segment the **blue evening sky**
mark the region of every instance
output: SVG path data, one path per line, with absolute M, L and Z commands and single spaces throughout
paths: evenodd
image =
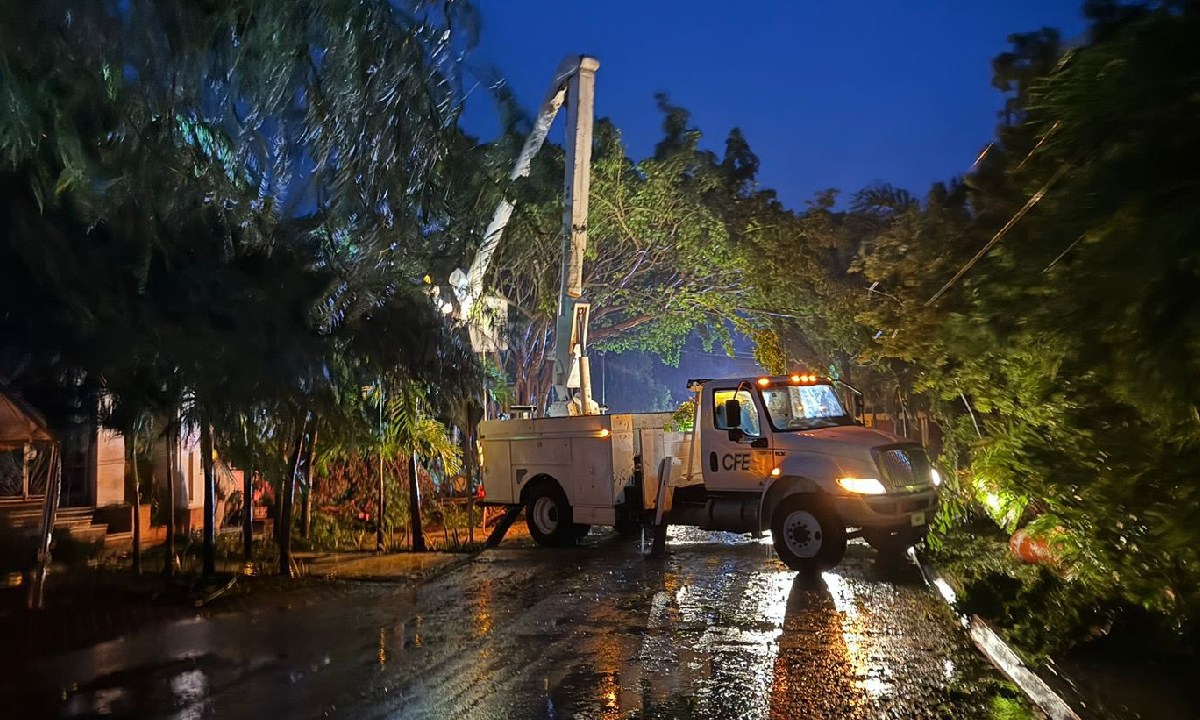
M 922 195 L 932 182 L 964 173 L 993 134 L 1002 97 L 990 84 L 990 59 L 1008 48 L 1008 34 L 1057 26 L 1069 40 L 1085 31 L 1077 0 L 594 0 L 477 0 L 484 19 L 480 45 L 473 54 L 473 63 L 494 65 L 509 82 L 526 112 L 535 113 L 559 60 L 567 54 L 593 54 L 602 62 L 597 77 L 597 115 L 610 117 L 622 131 L 631 157 L 648 156 L 660 136 L 661 120 L 652 96 L 660 91 L 693 113 L 693 122 L 705 135 L 705 146 L 720 152 L 729 129 L 740 126 L 760 159 L 760 185 L 776 189 L 786 204 L 798 208 L 818 190 L 833 186 L 848 194 L 872 182 L 887 181 Z M 494 138 L 499 122 L 482 89 L 471 96 L 463 126 L 485 140 Z

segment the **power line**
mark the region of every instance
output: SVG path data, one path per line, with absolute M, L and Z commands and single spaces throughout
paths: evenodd
M 1066 172 L 1068 166 L 1061 166 L 1045 185 L 1034 194 L 1026 203 L 983 247 L 980 251 L 928 300 L 924 303 L 924 307 L 929 307 L 935 302 L 963 276 L 997 244 L 1017 222 L 1025 216 L 1042 198 L 1045 194 Z

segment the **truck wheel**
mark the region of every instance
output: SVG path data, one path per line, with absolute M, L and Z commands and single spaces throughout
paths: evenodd
M 775 510 L 772 519 L 772 536 L 774 546 L 781 560 L 791 569 L 801 571 L 823 570 L 835 566 L 844 557 L 846 546 L 846 530 L 840 519 L 815 498 L 801 495 L 794 495 L 783 500 Z
M 573 543 L 576 537 L 571 508 L 564 493 L 557 485 L 548 483 L 535 488 L 530 495 L 526 509 L 526 521 L 531 536 L 537 544 L 544 546 L 559 546 Z

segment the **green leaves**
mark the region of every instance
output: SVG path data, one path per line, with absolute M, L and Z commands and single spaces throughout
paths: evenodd
M 386 374 L 424 384 L 434 406 L 452 405 L 475 378 L 472 354 L 413 282 L 429 269 L 434 250 L 431 229 L 443 214 L 444 178 L 435 171 L 455 136 L 458 62 L 471 39 L 457 33 L 456 23 L 473 21 L 463 3 L 333 2 L 317 6 L 288 2 L 135 2 L 79 4 L 52 1 L 36 4 L 0 2 L 0 186 L 5 187 L 0 246 L 0 333 L 0 374 L 35 394 L 106 393 L 117 404 L 109 420 L 124 428 L 147 413 L 174 417 L 187 397 L 247 463 L 277 464 L 309 412 L 346 433 L 326 432 L 329 442 L 362 437 L 361 401 L 347 390 Z
M 863 229 L 861 250 L 853 267 L 874 285 L 872 302 L 856 319 L 879 333 L 860 355 L 877 371 L 896 372 L 903 385 L 920 392 L 946 432 L 944 463 L 962 468 L 952 490 L 949 515 L 975 505 L 1009 530 L 1026 521 L 1062 529 L 1065 582 L 1109 603 L 1129 602 L 1192 624 L 1200 618 L 1196 481 L 1200 424 L 1196 420 L 1200 310 L 1196 298 L 1200 217 L 1193 198 L 1200 179 L 1200 111 L 1195 92 L 1200 60 L 1194 41 L 1200 30 L 1194 2 L 1183 11 L 1150 5 L 1103 16 L 1092 41 L 1064 54 L 1053 31 L 1013 36 L 1014 50 L 996 60 L 996 86 L 1010 94 L 996 141 L 959 191 L 936 187 L 923 204 L 892 202 L 878 190 L 861 194 L 851 210 Z M 933 293 L 989 243 L 992 247 L 934 304 Z M 1018 213 L 1036 191 L 1049 188 L 1025 216 Z

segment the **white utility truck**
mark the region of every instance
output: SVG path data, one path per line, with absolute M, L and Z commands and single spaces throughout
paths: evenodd
M 861 426 L 841 402 L 833 384 L 809 373 L 786 376 L 699 380 L 688 383 L 695 396 L 693 427 L 685 432 L 671 431 L 672 413 L 603 415 L 592 398 L 586 343 L 590 305 L 582 301 L 582 269 L 587 240 L 587 217 L 595 74 L 600 64 L 593 58 L 578 55 L 562 62 L 510 178 L 524 176 L 561 105 L 567 105 L 563 267 L 558 306 L 553 374 L 542 417 L 483 421 L 479 427 L 485 504 L 509 507 L 488 544 L 496 544 L 523 508 L 532 537 L 543 546 L 572 543 L 594 525 L 614 526 L 620 531 L 654 525 L 660 539 L 667 523 L 741 533 L 770 532 L 780 557 L 796 570 L 829 567 L 841 561 L 848 536 L 857 533 L 882 552 L 900 551 L 923 538 L 936 507 L 938 477 L 921 445 Z M 471 269 L 452 278 L 461 316 L 470 323 L 487 269 L 513 207 L 507 199 L 499 206 Z
M 754 535 L 769 530 L 780 558 L 793 569 L 828 568 L 842 560 L 847 538 L 858 534 L 883 553 L 899 553 L 923 538 L 937 506 L 938 476 L 921 444 L 861 426 L 844 408 L 833 385 L 811 374 L 772 377 L 696 380 L 689 384 L 696 397 L 692 430 L 670 432 L 671 413 L 599 415 L 483 422 L 480 429 L 486 502 L 524 509 L 532 537 L 542 545 L 570 544 L 596 524 L 622 529 L 665 523 Z

